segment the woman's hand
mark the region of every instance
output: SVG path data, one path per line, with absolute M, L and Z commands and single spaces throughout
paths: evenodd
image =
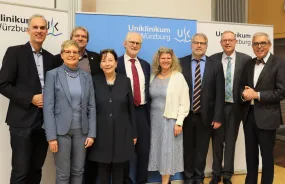
M 182 131 L 182 126 L 175 124 L 174 129 L 174 135 L 175 137 L 179 135 Z
M 48 141 L 49 145 L 50 151 L 54 153 L 58 152 L 58 143 L 56 139 L 54 140 L 52 140 Z
M 87 137 L 85 143 L 85 148 L 89 148 L 88 147 L 92 146 L 92 145 L 94 142 L 94 138 L 90 137 Z
M 136 145 L 137 141 L 137 138 L 134 138 L 133 141 L 134 141 L 134 145 Z

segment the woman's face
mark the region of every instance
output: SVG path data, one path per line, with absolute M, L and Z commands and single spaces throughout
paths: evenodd
M 114 57 L 113 54 L 109 53 L 105 53 L 107 54 L 104 54 L 101 61 L 100 66 L 105 74 L 107 74 L 114 73 L 117 66 L 117 62 Z
M 166 71 L 170 69 L 172 64 L 172 57 L 170 53 L 162 53 L 160 56 L 159 60 L 159 64 L 162 70 Z
M 79 51 L 77 47 L 72 45 L 70 46 L 65 47 L 61 54 L 61 58 L 63 59 L 65 65 L 66 65 L 71 68 L 73 68 L 77 67 L 77 65 L 79 61 Z

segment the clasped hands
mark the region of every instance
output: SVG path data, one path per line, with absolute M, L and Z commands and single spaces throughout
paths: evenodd
M 249 101 L 253 99 L 257 99 L 259 98 L 258 93 L 259 92 L 257 92 L 253 89 L 248 86 L 245 86 L 244 90 L 242 94 L 243 98 L 245 101 Z

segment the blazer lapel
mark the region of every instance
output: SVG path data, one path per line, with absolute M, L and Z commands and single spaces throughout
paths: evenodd
M 81 90 L 82 102 L 83 100 L 85 95 L 85 91 L 88 89 L 86 89 L 87 85 L 86 87 L 86 81 L 87 79 L 83 71 L 79 70 L 80 74 L 80 78 L 81 88 L 82 92 Z
M 119 57 L 118 64 L 118 72 L 126 75 L 126 72 L 124 58 L 124 54 L 123 57 L 122 55 L 120 59 Z
M 242 72 L 242 68 L 243 66 L 241 60 L 241 58 L 238 52 L 236 52 L 236 57 L 235 66 L 233 80 L 234 78 L 233 83 L 233 93 L 235 93 L 235 88 L 239 89 L 238 78 L 238 76 L 237 78 L 238 74 Z M 235 94 L 232 95 L 235 96 Z
M 269 57 L 267 62 L 266 62 L 264 67 L 261 73 L 260 74 L 260 75 L 256 84 L 255 88 L 260 84 L 260 80 L 261 82 L 262 80 L 266 75 L 271 67 L 271 65 L 273 62 L 273 57 L 270 53 L 270 57 Z
M 249 84 L 248 85 L 253 88 L 254 88 L 254 74 L 255 60 L 257 58 L 255 58 L 250 62 L 252 63 L 248 66 L 250 67 L 249 70 L 249 76 L 250 74 L 249 78 L 250 76 L 249 80 Z
M 210 66 L 211 68 L 210 63 L 211 62 L 209 57 L 206 57 L 205 66 L 203 77 L 202 84 L 202 89 L 201 87 L 202 91 L 204 87 L 207 79 L 208 77 L 207 78 L 208 72 Z
M 69 89 L 68 84 L 66 77 L 66 74 L 65 74 L 63 66 L 60 66 L 58 70 L 58 73 L 59 79 L 62 85 L 63 89 L 70 104 L 71 104 L 71 97 Z

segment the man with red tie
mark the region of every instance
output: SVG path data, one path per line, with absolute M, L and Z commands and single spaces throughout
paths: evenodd
M 127 184 L 137 183 L 138 184 L 144 184 L 147 182 L 149 153 L 150 141 L 150 133 L 149 110 L 149 92 L 150 70 L 150 64 L 137 56 L 141 48 L 142 42 L 142 37 L 140 33 L 134 32 L 128 32 L 124 42 L 124 46 L 126 51 L 124 55 L 118 58 L 118 63 L 117 72 L 125 75 L 130 78 L 133 91 L 134 101 L 136 116 L 138 133 L 138 137 L 136 147 L 137 160 L 136 173 L 135 181 L 133 182 L 130 177 L 130 163 L 126 163 L 124 174 L 124 183 Z

